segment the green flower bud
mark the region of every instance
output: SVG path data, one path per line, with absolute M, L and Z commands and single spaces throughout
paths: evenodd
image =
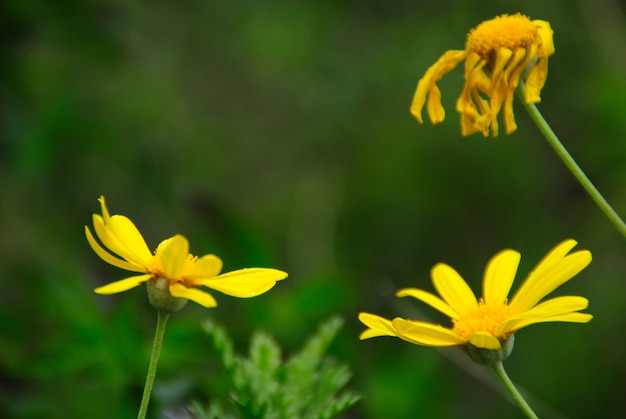
M 152 278 L 147 281 L 148 298 L 151 305 L 159 310 L 162 310 L 170 312 L 175 312 L 180 310 L 184 307 L 188 300 L 189 299 L 172 296 L 169 290 L 169 282 L 166 278 L 160 277 Z
M 492 366 L 506 359 L 512 352 L 514 344 L 514 335 L 512 334 L 507 338 L 500 341 L 501 347 L 498 349 L 489 349 L 477 347 L 469 343 L 465 345 L 461 345 L 460 348 L 475 362 L 479 364 Z

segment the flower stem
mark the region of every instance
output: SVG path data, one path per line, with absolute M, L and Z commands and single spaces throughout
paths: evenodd
M 502 362 L 499 362 L 493 365 L 494 370 L 502 382 L 513 398 L 527 417 L 533 419 L 538 419 L 538 417 L 531 408 L 521 394 L 516 388 L 504 369 Z
M 621 234 L 626 238 L 626 224 L 589 179 L 564 146 L 549 125 L 534 103 L 526 103 L 525 97 L 526 91 L 524 84 L 520 81 L 517 91 L 519 97 L 535 123 L 548 142 L 570 171 Z
M 154 338 L 150 361 L 139 412 L 137 417 L 140 419 L 145 419 L 154 381 L 156 375 L 156 371 L 168 318 L 170 313 L 167 311 L 158 310 L 157 325 Z

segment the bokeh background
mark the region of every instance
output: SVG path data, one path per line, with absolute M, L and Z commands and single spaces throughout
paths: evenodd
M 446 321 L 421 303 L 396 299 L 394 291 L 405 286 L 432 290 L 428 271 L 437 261 L 451 264 L 479 294 L 483 268 L 491 256 L 507 246 L 523 252 L 518 282 L 551 247 L 569 236 L 594 253 L 594 263 L 555 293 L 587 296 L 594 319 L 587 325 L 544 323 L 519 332 L 506 368 L 543 417 L 619 417 L 623 410 L 626 331 L 626 243 L 564 167 L 517 103 L 518 132 L 497 138 L 461 137 L 454 104 L 463 82 L 460 67 L 440 82 L 448 118 L 439 126 L 419 125 L 407 111 L 418 79 L 445 50 L 462 48 L 468 29 L 499 14 L 519 12 L 552 22 L 556 46 L 540 108 L 568 148 L 620 214 L 626 215 L 626 5 L 615 0 L 413 1 L 151 1 L 94 0 L 57 2 L 9 0 L 1 3 L 0 192 L 0 416 L 10 418 L 134 418 L 143 386 L 156 316 L 141 287 L 113 296 L 95 296 L 92 288 L 124 277 L 128 274 L 101 261 L 87 245 L 83 229 L 99 209 L 97 198 L 105 194 L 111 212 L 130 217 L 152 247 L 177 232 L 189 237 L 194 254 L 216 253 L 228 271 L 254 265 L 287 270 L 291 276 L 262 297 L 245 300 L 215 294 L 220 306 L 210 311 L 192 303 L 170 320 L 150 411 L 151 417 L 171 416 L 189 402 L 223 394 L 225 382 L 213 349 L 199 324 L 209 317 L 225 325 L 244 353 L 253 330 L 266 330 L 282 344 L 287 358 L 330 316 L 341 315 L 347 322 L 329 352 L 355 371 L 350 386 L 364 398 L 346 418 L 516 418 L 522 415 L 508 402 L 488 369 L 474 366 L 458 350 L 437 351 L 386 337 L 359 342 L 358 311 Z

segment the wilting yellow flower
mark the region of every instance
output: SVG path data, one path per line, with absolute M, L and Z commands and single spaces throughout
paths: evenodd
M 100 197 L 102 215 L 93 214 L 94 231 L 108 252 L 96 240 L 86 225 L 85 232 L 89 243 L 98 256 L 113 266 L 140 274 L 94 289 L 97 294 L 112 294 L 129 290 L 148 280 L 155 289 L 159 289 L 173 297 L 191 300 L 206 307 L 216 307 L 217 303 L 212 295 L 199 289 L 202 285 L 229 295 L 242 298 L 253 297 L 272 289 L 276 282 L 287 277 L 287 273 L 273 269 L 257 268 L 243 269 L 218 275 L 222 268 L 222 262 L 216 255 L 206 255 L 199 258 L 188 253 L 189 249 L 188 239 L 181 235 L 176 235 L 161 242 L 153 254 L 149 249 L 141 234 L 132 222 L 127 217 L 119 215 L 110 216 L 106 206 L 104 197 Z
M 436 84 L 444 75 L 454 69 L 459 62 L 465 60 L 465 83 L 461 95 L 457 101 L 456 108 L 461 115 L 462 136 L 478 132 L 488 137 L 490 129 L 494 137 L 498 135 L 498 116 L 503 107 L 505 128 L 508 135 L 517 129 L 514 118 L 513 105 L 514 94 L 522 78 L 526 87 L 525 103 L 539 103 L 540 94 L 547 77 L 547 58 L 554 53 L 553 32 L 548 21 L 532 20 L 520 13 L 513 15 L 503 15 L 482 23 L 470 31 L 467 37 L 465 50 L 451 50 L 444 53 L 435 64 L 430 67 L 418 84 L 411 107 L 411 113 L 423 124 L 422 109 L 425 103 L 431 122 L 436 124 L 444 120 L 445 112 L 441 102 L 441 93 Z
M 441 298 L 423 290 L 410 288 L 397 291 L 397 297 L 410 296 L 422 301 L 450 317 L 452 324 L 450 328 L 426 322 L 396 318 L 391 321 L 370 313 L 359 313 L 359 319 L 368 327 L 359 338 L 364 339 L 380 336 L 396 336 L 414 344 L 437 347 L 470 345 L 489 350 L 498 350 L 515 331 L 536 323 L 549 322 L 564 322 L 585 323 L 591 320 L 592 315 L 577 312 L 588 307 L 588 299 L 576 296 L 560 296 L 541 302 L 543 298 L 584 269 L 592 260 L 591 252 L 585 250 L 569 253 L 578 242 L 569 239 L 559 244 L 548 253 L 531 272 L 510 301 L 508 296 L 518 268 L 521 255 L 516 251 L 508 249 L 497 253 L 488 263 L 483 277 L 483 297 L 478 301 L 469 286 L 453 268 L 443 263 L 435 265 L 431 272 L 433 283 Z

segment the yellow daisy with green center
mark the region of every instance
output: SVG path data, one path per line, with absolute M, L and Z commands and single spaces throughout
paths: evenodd
M 423 124 L 422 111 L 425 104 L 430 119 L 433 124 L 441 123 L 445 117 L 445 112 L 441 102 L 441 93 L 436 83 L 447 73 L 453 70 L 461 61 L 465 61 L 465 83 L 461 94 L 457 101 L 456 108 L 461 115 L 461 129 L 464 136 L 479 132 L 486 136 L 491 132 L 494 137 L 499 133 L 498 116 L 502 110 L 506 133 L 510 134 L 517 129 L 513 111 L 513 101 L 516 89 L 522 79 L 526 87 L 525 99 L 526 103 L 540 103 L 540 93 L 545 83 L 547 76 L 548 57 L 554 53 L 553 32 L 548 21 L 532 20 L 520 13 L 513 15 L 502 15 L 482 23 L 470 31 L 467 37 L 465 50 L 449 50 L 434 65 L 429 68 L 418 84 L 411 107 L 411 113 Z
M 148 294 L 152 305 L 160 309 L 171 311 L 179 310 L 189 299 L 205 307 L 214 307 L 218 304 L 212 295 L 199 288 L 206 287 L 235 297 L 244 298 L 257 296 L 269 290 L 279 281 L 287 277 L 287 273 L 276 269 L 258 268 L 243 269 L 219 275 L 223 263 L 217 256 L 210 254 L 199 258 L 189 253 L 189 242 L 183 235 L 176 235 L 161 242 L 154 253 L 150 251 L 142 235 L 133 223 L 127 217 L 120 215 L 110 215 L 103 196 L 99 200 L 101 204 L 102 215 L 93 214 L 93 223 L 96 234 L 103 246 L 98 243 L 89 228 L 85 225 L 85 231 L 88 242 L 97 255 L 109 264 L 125 270 L 141 273 L 94 289 L 97 294 L 114 294 L 134 288 L 144 282 L 148 282 Z
M 547 295 L 579 273 L 592 261 L 592 255 L 588 250 L 582 250 L 570 253 L 577 243 L 574 239 L 568 239 L 554 247 L 533 269 L 510 301 L 508 295 L 516 275 L 521 256 L 519 252 L 509 249 L 499 252 L 487 263 L 483 280 L 483 296 L 479 301 L 469 286 L 453 268 L 443 263 L 436 264 L 431 271 L 432 281 L 440 297 L 420 289 L 409 288 L 398 291 L 396 296 L 403 297 L 409 296 L 418 299 L 451 318 L 451 328 L 426 322 L 397 318 L 390 320 L 368 313 L 359 313 L 359 319 L 368 327 L 359 338 L 364 339 L 380 336 L 395 336 L 415 344 L 434 347 L 465 346 L 488 350 L 500 350 L 517 330 L 537 323 L 550 322 L 564 322 L 585 323 L 593 319 L 590 314 L 578 312 L 588 307 L 588 299 L 577 296 L 560 296 L 541 302 Z

